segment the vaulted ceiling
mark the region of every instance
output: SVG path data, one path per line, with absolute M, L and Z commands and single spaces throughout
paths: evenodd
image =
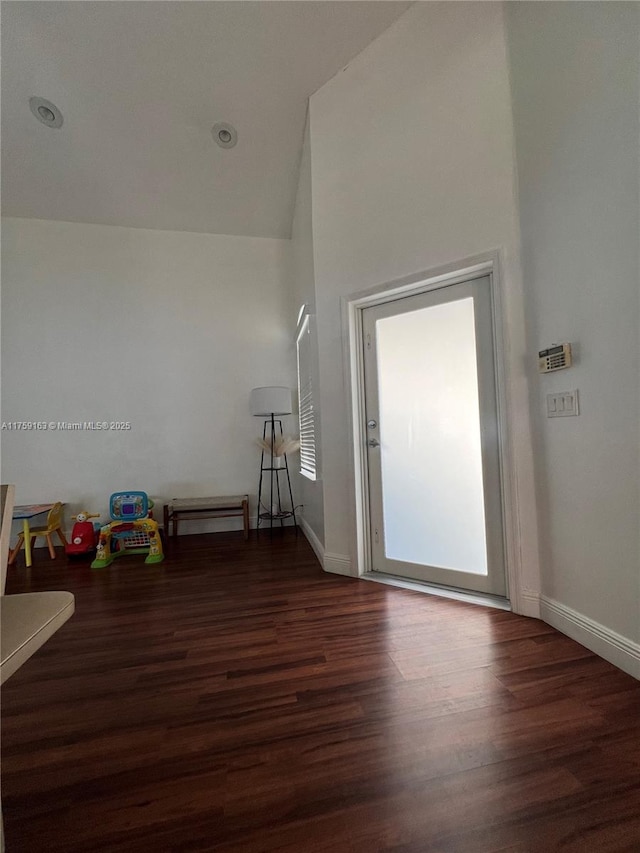
M 406 10 L 410 2 L 126 2 L 81 2 L 6 2 L 2 4 L 2 198 L 4 215 L 163 229 L 284 238 L 290 234 L 307 99 Z M 30 110 L 29 97 L 38 95 L 58 105 L 65 120 L 57 130 L 37 122 Z M 215 122 L 228 122 L 236 128 L 239 140 L 233 149 L 224 149 L 214 144 L 211 129 Z

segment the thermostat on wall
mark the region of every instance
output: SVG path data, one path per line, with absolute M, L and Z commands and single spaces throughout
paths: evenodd
M 569 343 L 555 345 L 539 352 L 539 372 L 544 373 L 564 369 L 570 367 L 572 362 L 571 351 L 571 344 Z

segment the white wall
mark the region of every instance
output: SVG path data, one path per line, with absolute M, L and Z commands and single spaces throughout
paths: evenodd
M 543 595 L 636 642 L 640 641 L 640 550 L 638 514 L 640 474 L 638 459 L 640 412 L 638 378 L 640 374 L 639 315 L 639 82 L 638 3 L 510 3 L 508 21 L 520 194 L 524 275 L 534 393 L 533 402 L 543 565 Z M 535 351 L 557 341 L 573 341 L 577 362 L 570 370 L 537 377 L 532 365 Z M 544 415 L 546 393 L 579 388 L 581 416 L 549 420 Z
M 261 455 L 254 443 L 262 424 L 248 413 L 250 388 L 270 384 L 295 386 L 295 352 L 284 278 L 287 241 L 136 229 L 9 218 L 3 222 L 2 417 L 3 421 L 131 421 L 129 432 L 2 432 L 2 480 L 15 483 L 17 504 L 61 499 L 67 502 L 66 521 L 81 507 L 108 516 L 108 495 L 116 490 L 143 489 L 160 504 L 172 496 L 251 493 L 254 513 Z M 200 523 L 184 530 L 232 528 L 242 524 L 234 519 L 224 522 Z M 288 431 L 298 431 L 292 417 Z
M 538 589 L 537 530 L 529 429 L 528 390 L 524 370 L 525 354 L 510 95 L 501 4 L 490 3 L 417 3 L 338 75 L 311 97 L 311 144 L 316 301 L 319 322 L 321 398 L 325 492 L 325 546 L 328 552 L 344 556 L 345 571 L 355 572 L 353 469 L 350 457 L 340 297 L 497 248 L 501 252 L 508 340 L 509 396 L 514 415 L 513 430 L 525 588 Z M 526 612 L 533 612 L 522 600 L 515 605 Z
M 307 120 L 299 172 L 299 177 L 292 229 L 289 259 L 289 276 L 292 295 L 292 328 L 297 318 L 300 307 L 305 304 L 308 314 L 316 315 L 313 247 L 311 167 L 309 124 Z M 310 539 L 321 556 L 324 544 L 324 512 L 322 478 L 321 429 L 319 414 L 320 403 L 319 392 L 316 396 L 317 461 L 319 477 L 315 482 L 300 476 L 298 488 L 300 501 L 304 505 L 303 516 Z M 319 391 L 317 338 L 314 334 L 315 351 L 313 357 L 312 381 Z

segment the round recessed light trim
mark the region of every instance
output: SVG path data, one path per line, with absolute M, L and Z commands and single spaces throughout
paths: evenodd
M 29 99 L 29 105 L 32 113 L 40 122 L 51 128 L 60 128 L 63 123 L 63 117 L 61 112 L 57 106 L 44 98 L 34 96 Z
M 213 125 L 212 130 L 212 134 L 215 142 L 221 147 L 226 149 L 234 147 L 237 143 L 237 132 L 233 126 L 224 122 L 220 122 Z

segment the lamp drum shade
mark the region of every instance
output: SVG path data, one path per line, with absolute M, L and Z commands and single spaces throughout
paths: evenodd
M 291 389 L 287 387 L 277 386 L 266 386 L 252 389 L 250 396 L 250 407 L 252 415 L 257 416 L 285 415 L 292 413 L 292 400 Z

